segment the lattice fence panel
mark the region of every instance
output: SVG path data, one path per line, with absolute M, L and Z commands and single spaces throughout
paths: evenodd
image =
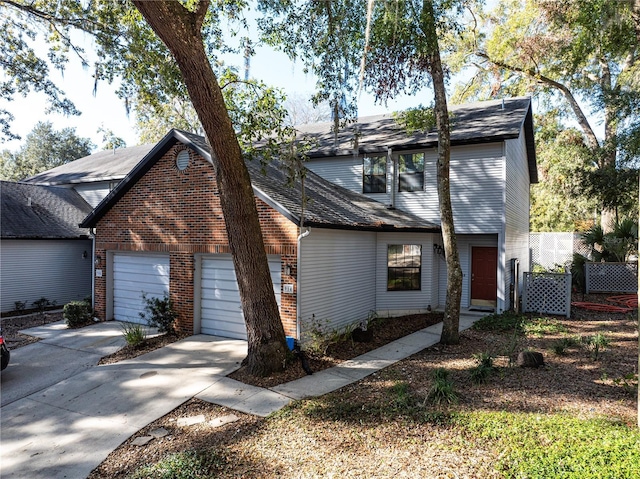
M 571 288 L 571 273 L 524 273 L 523 308 L 523 312 L 535 312 L 549 314 L 570 316 Z
M 548 270 L 571 263 L 574 252 L 585 253 L 589 251 L 583 247 L 579 234 L 571 233 L 558 233 L 547 232 L 543 233 L 530 233 L 531 262 L 531 270 L 536 265 Z
M 621 293 L 636 293 L 638 290 L 638 263 L 585 263 L 586 293 L 602 292 Z

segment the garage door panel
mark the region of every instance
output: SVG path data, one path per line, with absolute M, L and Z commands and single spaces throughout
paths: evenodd
M 113 315 L 116 320 L 138 323 L 145 323 L 138 313 L 144 311 L 145 303 L 142 298 L 143 292 L 148 298 L 161 297 L 169 291 L 170 269 L 169 255 L 114 254 L 113 261 L 113 294 L 114 300 Z
M 215 257 L 202 258 L 201 284 L 201 333 L 210 334 L 239 339 L 246 339 L 246 330 L 233 263 L 230 255 L 222 255 Z M 281 261 L 279 256 L 269 256 L 269 267 L 278 305 L 280 304 L 280 289 Z
M 238 296 L 237 301 L 232 301 L 225 299 L 220 299 L 208 298 L 202 300 L 202 309 L 212 311 L 218 310 L 225 311 L 241 311 L 241 306 L 240 301 Z

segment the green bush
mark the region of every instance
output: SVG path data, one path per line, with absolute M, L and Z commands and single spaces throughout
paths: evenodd
M 66 323 L 69 328 L 76 328 L 84 326 L 92 321 L 93 313 L 90 302 L 82 301 L 73 301 L 66 304 L 63 309 L 63 317 Z
M 144 292 L 142 298 L 145 304 L 144 311 L 139 313 L 140 317 L 147 322 L 147 324 L 158 329 L 159 332 L 171 334 L 175 333 L 174 324 L 177 318 L 177 314 L 173 308 L 173 305 L 168 293 L 166 291 L 162 298 L 154 297 L 149 298 Z

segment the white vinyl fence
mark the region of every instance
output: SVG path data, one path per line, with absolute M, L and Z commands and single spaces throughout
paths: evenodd
M 593 293 L 602 292 L 611 293 L 636 293 L 638 290 L 638 263 L 603 263 L 589 262 L 585 264 L 585 277 L 586 293 Z
M 571 288 L 571 273 L 524 273 L 524 287 L 522 300 L 523 308 L 523 312 L 535 312 L 547 314 L 562 315 L 570 318 Z
M 574 252 L 588 257 L 590 253 L 589 248 L 585 246 L 579 233 L 564 232 L 540 232 L 530 234 L 531 263 L 530 268 L 533 272 L 535 266 L 539 266 L 546 270 L 554 269 L 558 266 L 563 266 L 572 262 Z

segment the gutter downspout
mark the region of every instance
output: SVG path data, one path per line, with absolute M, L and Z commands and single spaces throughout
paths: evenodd
M 91 269 L 92 273 L 91 278 L 91 305 L 92 311 L 95 311 L 95 286 L 96 252 L 95 228 L 90 228 L 89 232 L 92 242 L 92 264 Z
M 397 165 L 393 158 L 392 151 L 392 147 L 387 147 L 387 161 L 390 165 L 391 173 L 390 171 L 391 177 L 391 203 L 388 209 L 395 209 L 396 203 L 396 177 Z
M 300 227 L 301 233 L 297 239 L 297 263 L 296 286 L 296 311 L 297 315 L 296 328 L 296 332 L 297 340 L 300 341 L 301 339 L 301 302 L 300 286 L 301 282 L 301 240 L 306 237 L 311 233 L 311 228 L 307 227 L 306 231 L 302 232 L 302 226 Z

